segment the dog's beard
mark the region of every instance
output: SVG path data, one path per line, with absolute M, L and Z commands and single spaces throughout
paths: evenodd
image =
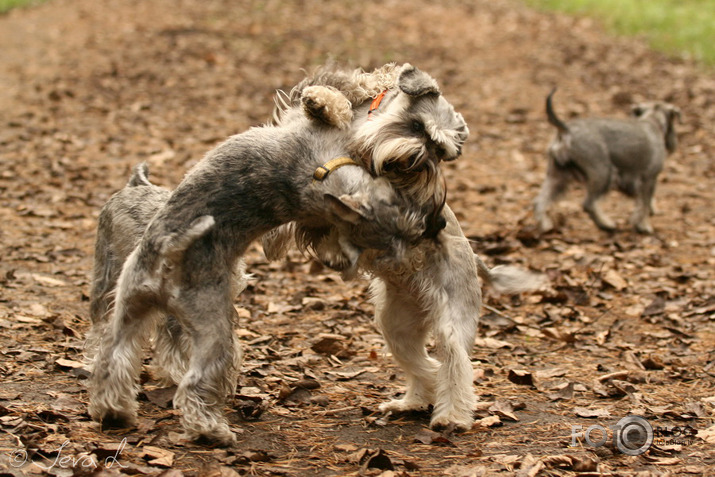
M 439 165 L 431 158 L 423 138 L 401 136 L 397 134 L 389 134 L 385 129 L 370 128 L 373 134 L 356 135 L 355 147 L 356 157 L 375 176 L 384 177 L 403 195 L 407 197 L 424 211 L 427 217 L 426 222 L 427 232 L 436 227 L 442 210 L 446 201 L 446 182 Z
M 356 156 L 373 175 L 386 178 L 399 190 L 420 204 L 425 204 L 435 198 L 441 199 L 445 192 L 440 170 L 437 164 L 431 159 L 424 141 L 419 138 L 413 138 L 379 132 L 366 136 L 356 137 L 355 146 Z

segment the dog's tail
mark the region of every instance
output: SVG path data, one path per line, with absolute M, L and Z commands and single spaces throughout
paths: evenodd
M 551 91 L 547 97 L 546 102 L 546 112 L 549 123 L 556 127 L 560 133 L 565 133 L 569 131 L 568 127 L 564 122 L 560 120 L 554 111 L 552 103 L 552 98 L 558 88 L 554 87 Z
M 206 234 L 215 225 L 215 220 L 213 216 L 207 215 L 199 217 L 192 222 L 187 230 L 180 232 L 173 233 L 164 238 L 163 242 L 160 248 L 160 254 L 166 267 L 171 268 L 181 261 L 186 250 L 197 240 Z
M 150 186 L 154 185 L 148 180 L 149 173 L 149 169 L 146 161 L 138 164 L 133 168 L 131 176 L 127 184 L 128 187 L 145 186 Z
M 483 281 L 497 292 L 505 294 L 514 294 L 524 292 L 534 291 L 546 285 L 547 281 L 544 275 L 525 270 L 518 267 L 502 265 L 489 269 L 477 254 L 473 254 L 477 267 L 479 276 Z

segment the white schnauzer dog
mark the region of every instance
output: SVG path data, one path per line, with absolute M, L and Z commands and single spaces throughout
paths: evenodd
M 401 252 L 420 240 L 429 227 L 427 214 L 402 197 L 385 179 L 376 178 L 346 157 L 348 132 L 306 118 L 300 108 L 283 110 L 277 125 L 257 127 L 232 137 L 208 153 L 170 194 L 150 184 L 143 168 L 137 168 L 127 187 L 112 198 L 100 214 L 91 305 L 93 328 L 88 344 L 97 343 L 90 383 L 89 414 L 104 427 L 126 427 L 135 421 L 138 406 L 136 400 L 143 345 L 161 319 L 165 318 L 157 340 L 158 363 L 166 378 L 179 384 L 174 399 L 189 438 L 229 444 L 236 441 L 222 410 L 227 396 L 234 392 L 242 354 L 233 330 L 235 314 L 233 297 L 246 286 L 240 259 L 251 242 L 275 227 L 293 220 L 315 230 L 327 230 L 324 240 L 342 256 L 356 260 L 363 249 L 381 250 L 401 261 Z
M 566 191 L 569 180 L 574 179 L 585 182 L 587 194 L 582 207 L 600 229 L 612 232 L 617 226 L 599 207 L 598 200 L 614 186 L 626 195 L 634 198 L 637 204 L 629 221 L 637 232 L 648 234 L 654 232 L 648 217 L 654 213 L 653 198 L 658 177 L 663 167 L 666 157 L 676 149 L 677 141 L 674 125 L 675 119 L 681 116 L 680 110 L 673 105 L 661 102 L 651 102 L 635 105 L 632 110 L 633 118 L 622 119 L 600 118 L 580 118 L 565 123 L 557 117 L 551 104 L 555 89 L 547 96 L 546 111 L 549 123 L 557 128 L 557 135 L 548 148 L 548 167 L 546 177 L 534 202 L 534 215 L 539 228 L 543 233 L 553 229 L 553 222 L 548 215 L 549 206 Z
M 381 404 L 382 412 L 400 412 L 433 409 L 430 427 L 463 430 L 472 427 L 476 398 L 473 386 L 473 370 L 470 357 L 476 335 L 481 305 L 481 291 L 478 276 L 499 291 L 514 293 L 533 289 L 541 285 L 541 277 L 514 267 L 496 267 L 490 271 L 473 251 L 454 214 L 446 204 L 446 189 L 439 163 L 458 159 L 469 130 L 462 117 L 442 95 L 435 80 L 427 74 L 408 64 L 401 66 L 390 64 L 369 73 L 360 70 L 344 71 L 331 67 L 322 69 L 296 86 L 285 101 L 292 105 L 302 103 L 306 111 L 318 121 L 351 131 L 350 151 L 373 175 L 386 178 L 423 211 L 432 207 L 433 227 L 420 242 L 409 248 L 401 262 L 380 260 L 381 251 L 365 250 L 360 256 L 357 267 L 372 274 L 371 290 L 376 308 L 376 322 L 393 356 L 406 374 L 407 388 L 403 397 Z M 269 259 L 282 258 L 294 239 L 300 249 L 332 267 L 353 273 L 348 260 L 336 260 L 340 250 L 327 255 L 320 233 L 299 224 L 289 224 L 274 230 L 263 238 L 264 251 Z M 427 347 L 431 333 L 436 345 L 438 359 L 429 355 Z

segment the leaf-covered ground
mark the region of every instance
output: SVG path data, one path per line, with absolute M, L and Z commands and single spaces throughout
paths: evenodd
M 652 52 L 636 40 L 609 38 L 592 21 L 532 12 L 513 0 L 344 2 L 189 0 L 57 0 L 0 17 L 0 355 L 0 475 L 161 475 L 166 476 L 305 475 L 715 475 L 715 227 L 714 156 L 715 82 L 711 73 Z M 366 281 L 343 283 L 337 275 L 293 254 L 287 263 L 267 264 L 257 246 L 247 257 L 254 281 L 237 300 L 246 359 L 236 398 L 227 412 L 239 436 L 238 448 L 212 449 L 183 441 L 171 394 L 144 374 L 139 428 L 103 434 L 86 414 L 87 392 L 81 349 L 88 322 L 87 300 L 97 213 L 105 201 L 126 182 L 131 166 L 146 159 L 156 182 L 171 188 L 213 144 L 269 118 L 274 90 L 292 86 L 308 70 L 330 58 L 369 70 L 388 61 L 410 62 L 436 76 L 446 96 L 466 118 L 472 132 L 461 159 L 445 166 L 452 205 L 475 249 L 491 265 L 511 262 L 547 272 L 552 286 L 543 292 L 515 297 L 488 296 L 473 354 L 475 387 L 481 395 L 473 430 L 462 434 L 437 434 L 427 430 L 428 415 L 381 416 L 377 404 L 399 393 L 404 382 L 372 324 Z M 667 99 L 683 110 L 679 150 L 669 158 L 659 182 L 654 236 L 639 236 L 624 227 L 632 203 L 614 192 L 606 205 L 623 226 L 617 234 L 600 233 L 580 210 L 578 190 L 556 208 L 560 230 L 540 238 L 534 233 L 530 207 L 545 172 L 544 152 L 553 132 L 544 119 L 543 100 L 553 85 L 560 86 L 555 105 L 561 115 L 626 115 L 631 101 Z M 572 428 L 609 427 L 630 413 L 644 416 L 656 431 L 656 444 L 641 456 L 624 456 L 610 443 L 594 449 Z

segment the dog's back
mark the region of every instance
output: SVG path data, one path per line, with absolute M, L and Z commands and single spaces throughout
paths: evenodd
M 636 119 L 577 118 L 568 122 L 568 141 L 569 145 L 568 160 L 577 164 L 583 164 L 587 161 L 606 160 L 621 172 L 642 171 L 643 165 L 660 157 L 661 164 L 665 156 L 665 147 L 663 141 L 657 139 L 657 132 L 646 126 Z
M 548 152 L 557 165 L 564 167 L 588 168 L 587 163 L 599 160 L 606 160 L 620 171 L 627 172 L 641 170 L 644 162 L 665 157 L 665 145 L 659 137 L 660 132 L 655 125 L 637 118 L 578 118 L 563 122 L 554 111 L 552 98 L 556 90 L 555 87 L 546 98 L 546 113 L 548 120 L 557 130 L 557 135 L 550 145 Z

